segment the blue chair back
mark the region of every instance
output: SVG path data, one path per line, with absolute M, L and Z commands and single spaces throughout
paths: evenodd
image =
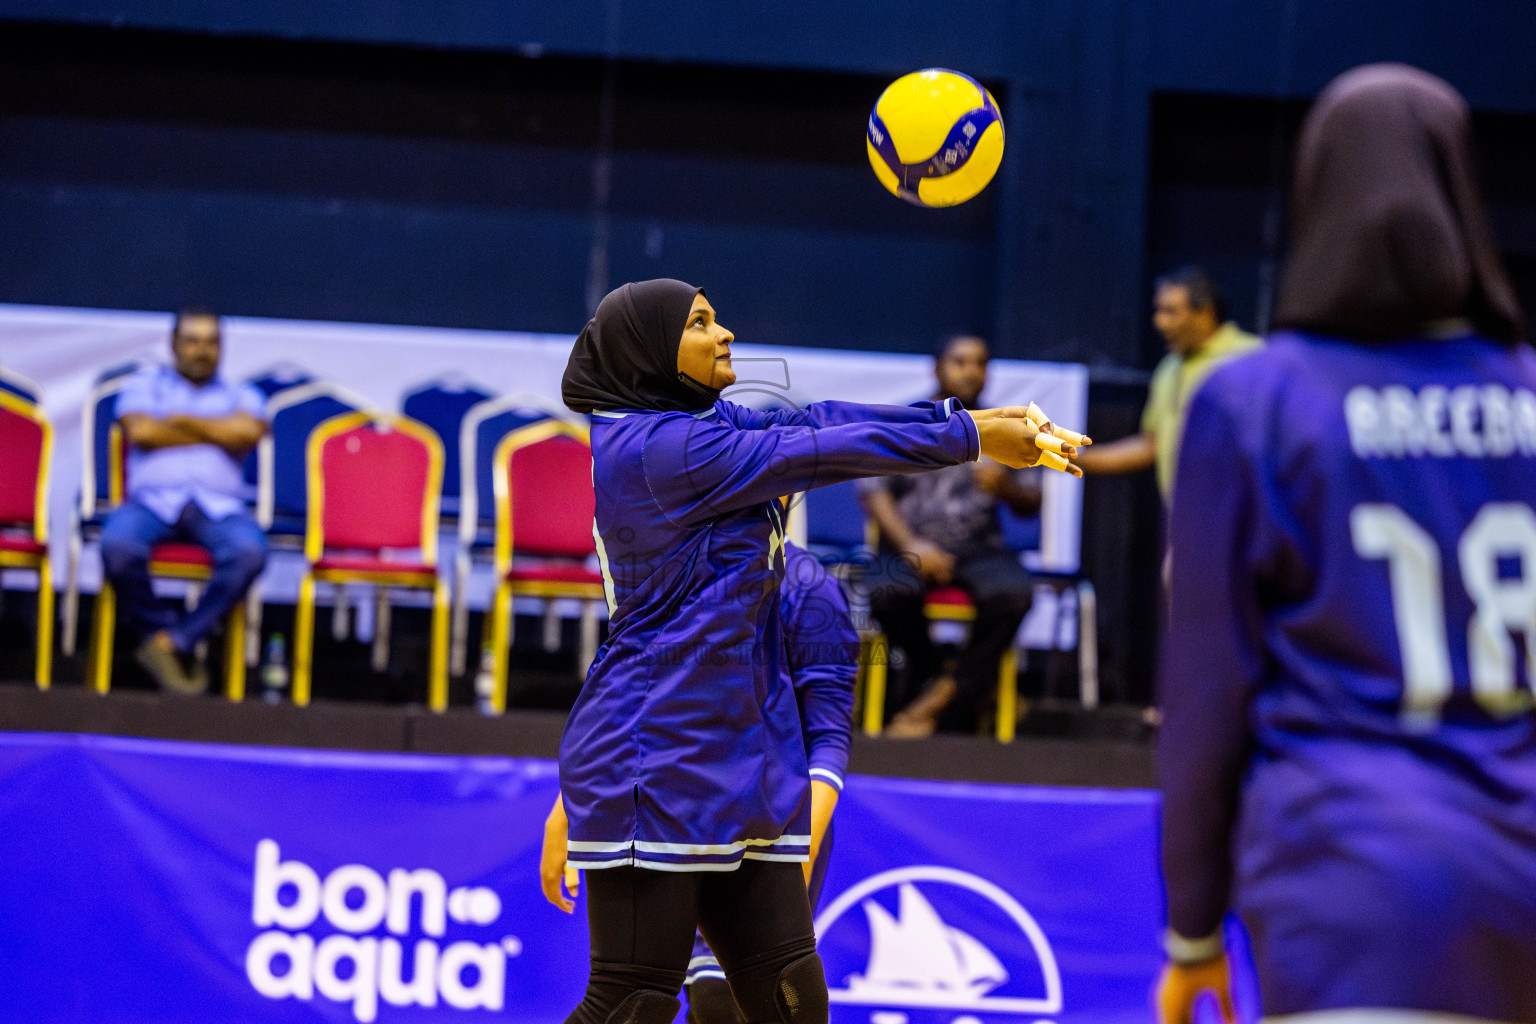
M 493 540 L 495 514 L 492 463 L 496 447 L 506 434 L 534 422 L 553 417 L 570 418 L 570 414 L 552 400 L 530 393 L 519 393 L 485 400 L 468 409 L 462 418 L 458 446 L 461 470 L 459 512 L 459 543 L 466 549 L 485 546 Z
M 834 554 L 841 558 L 849 557 L 865 544 L 865 515 L 857 493 L 856 480 L 808 490 L 804 495 L 808 546 L 818 554 Z
M 285 365 L 272 368 L 248 379 L 247 383 L 257 388 L 268 398 L 287 389 L 312 382 L 313 378 L 305 370 L 294 366 Z
M 42 400 L 41 387 L 29 377 L 16 371 L 0 367 L 0 390 L 21 398 L 34 405 L 40 405 Z
M 101 386 L 110 381 L 126 377 L 152 364 L 138 358 L 124 363 L 118 364 L 105 370 L 98 374 L 95 382 L 96 386 Z
M 289 365 L 280 365 L 248 379 L 247 383 L 259 390 L 268 399 L 281 392 L 300 385 L 311 383 L 312 377 L 300 368 Z M 258 484 L 259 470 L 259 462 L 256 449 L 252 449 L 242 463 L 242 474 L 246 484 L 254 487 Z
M 1018 516 L 1005 504 L 998 502 L 998 515 L 1005 545 L 1011 550 L 1019 552 L 1039 549 L 1041 541 L 1041 519 L 1039 514 L 1027 517 Z
M 476 502 L 476 518 L 479 523 L 494 526 L 495 515 L 493 467 L 494 452 L 501 439 L 513 431 L 550 417 L 542 411 L 529 409 L 508 410 L 484 419 L 477 425 L 475 435 L 475 480 L 476 494 L 482 498 Z
M 819 554 L 834 554 L 840 558 L 847 558 L 865 544 L 866 518 L 857 493 L 857 482 L 850 481 L 807 491 L 805 495 L 808 545 Z M 1004 504 L 998 503 L 998 515 L 1005 545 L 1011 550 L 1020 552 L 1039 549 L 1041 538 L 1041 521 L 1039 515 L 1021 518 Z
M 445 513 L 457 514 L 460 505 L 461 475 L 460 431 L 465 417 L 471 408 L 493 397 L 490 393 L 470 385 L 451 381 L 439 381 L 406 394 L 402 403 L 402 413 L 426 425 L 438 435 L 442 442 L 445 456 L 442 489 L 442 508 Z
M 264 527 L 274 533 L 303 534 L 307 509 L 307 490 L 305 456 L 309 435 L 318 424 L 334 416 L 368 409 L 367 401 L 336 385 L 314 382 L 284 390 L 274 397 L 268 407 L 270 430 L 259 446 L 259 517 Z
M 82 518 L 88 520 L 109 507 L 111 499 L 111 430 L 117 419 L 117 404 L 120 393 L 130 376 L 146 364 L 133 362 L 114 367 L 100 374 L 85 400 L 85 412 L 82 424 L 82 441 L 86 448 L 81 490 Z

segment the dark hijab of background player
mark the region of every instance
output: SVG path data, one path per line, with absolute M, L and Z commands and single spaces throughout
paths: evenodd
M 1388 340 L 1421 335 L 1436 322 L 1461 317 L 1486 337 L 1511 344 L 1524 338 L 1519 306 L 1493 243 L 1474 171 L 1467 104 L 1444 80 L 1403 64 L 1376 64 L 1344 73 L 1326 88 L 1308 114 L 1300 138 L 1293 189 L 1292 248 L 1275 315 L 1275 326 L 1361 340 Z
M 584 413 L 606 409 L 638 409 L 662 411 L 695 411 L 711 407 L 721 392 L 678 371 L 678 349 L 694 300 L 703 290 L 675 279 L 657 279 L 623 285 L 606 295 L 575 343 L 562 380 L 562 400 L 573 412 Z

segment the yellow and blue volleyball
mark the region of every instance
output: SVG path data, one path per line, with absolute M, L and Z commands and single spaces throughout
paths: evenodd
M 904 75 L 889 86 L 877 101 L 868 121 L 867 146 L 869 159 L 877 177 L 890 192 L 915 204 L 930 207 L 946 207 L 965 202 L 982 191 L 998 170 L 1004 147 L 1004 127 L 998 106 L 989 92 L 971 77 L 951 70 L 931 68 Z

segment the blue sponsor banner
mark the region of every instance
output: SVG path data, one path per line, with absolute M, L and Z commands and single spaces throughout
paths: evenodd
M 1156 865 L 1157 795 L 1146 791 L 1081 790 L 859 778 L 838 807 L 836 847 L 816 925 L 837 1023 L 948 1024 L 959 1021 L 1147 1022 L 1149 987 L 1159 967 L 1162 900 Z
M 500 1010 L 526 1021 L 561 1021 L 580 997 L 586 966 L 585 921 L 550 907 L 537 892 L 541 826 L 558 786 L 552 762 L 280 750 L 77 736 L 0 736 L 0 933 L 0 1021 L 145 1023 L 434 1021 L 466 1024 Z
M 587 962 L 585 919 L 556 911 L 540 896 L 537 875 L 543 822 L 557 790 L 556 766 L 547 761 L 244 748 L 104 737 L 8 734 L 0 743 L 0 1022 L 373 1022 L 471 1024 L 480 1018 L 559 1024 L 580 998 Z M 839 806 L 836 848 L 816 921 L 837 1024 L 976 1024 L 1147 1021 L 1149 989 L 1158 967 L 1161 897 L 1156 868 L 1157 799 L 1155 793 L 940 783 L 855 777 Z

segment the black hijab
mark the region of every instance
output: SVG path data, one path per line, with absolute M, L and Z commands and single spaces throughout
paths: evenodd
M 719 398 L 719 391 L 682 374 L 676 369 L 680 342 L 693 302 L 702 289 L 674 279 L 659 279 L 626 284 L 606 295 L 574 344 L 562 381 L 562 401 L 576 413 L 589 413 L 596 409 L 641 409 L 663 411 L 693 411 L 710 407 Z
M 1375 64 L 1345 72 L 1326 87 L 1305 119 L 1298 148 L 1293 188 L 1292 247 L 1277 306 L 1275 325 L 1361 340 L 1383 340 L 1420 335 L 1429 322 L 1466 317 L 1482 335 L 1508 343 L 1523 339 L 1520 309 L 1493 243 L 1474 172 L 1468 107 L 1462 97 L 1442 79 L 1403 64 Z

